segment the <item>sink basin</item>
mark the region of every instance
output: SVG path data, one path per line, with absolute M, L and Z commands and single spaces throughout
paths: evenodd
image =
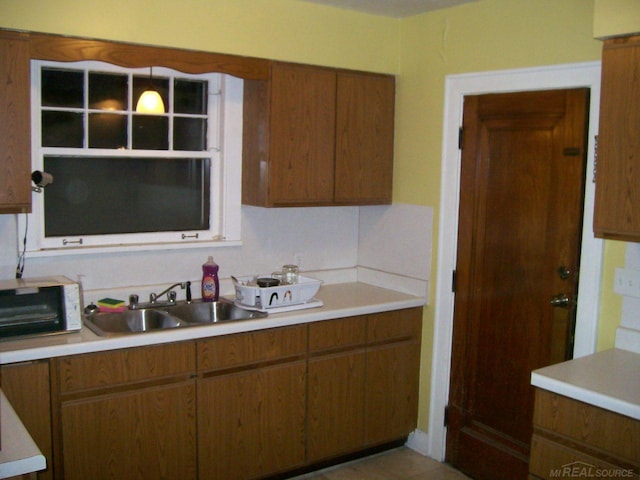
M 141 309 L 139 310 L 128 310 L 123 312 L 113 313 L 99 313 L 85 317 L 85 324 L 95 333 L 101 336 L 108 336 L 132 333 L 136 333 L 160 330 L 185 326 L 184 322 L 164 311 L 153 309 Z
M 177 303 L 176 305 L 125 311 L 116 313 L 98 313 L 85 316 L 84 320 L 86 325 L 95 333 L 101 336 L 111 336 L 201 325 L 268 317 L 268 313 L 248 310 L 237 306 L 229 300 L 222 299 L 216 302 L 209 302 Z
M 264 312 L 253 311 L 242 308 L 230 301 L 222 299 L 216 302 L 196 302 L 188 304 L 184 303 L 174 306 L 165 308 L 170 314 L 188 323 L 197 324 L 209 324 L 223 322 L 253 319 L 266 317 L 268 314 Z

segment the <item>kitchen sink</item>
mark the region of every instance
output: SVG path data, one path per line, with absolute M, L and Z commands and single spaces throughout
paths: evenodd
M 175 306 L 167 307 L 167 311 L 171 314 L 189 323 L 202 324 L 209 324 L 223 322 L 262 318 L 268 315 L 266 312 L 253 311 L 242 308 L 230 301 L 222 299 L 216 302 L 199 302 L 178 304 Z
M 111 313 L 96 313 L 84 316 L 84 322 L 93 332 L 100 336 L 112 336 L 202 325 L 233 321 L 237 321 L 267 317 L 268 313 L 248 310 L 244 309 L 225 299 L 221 299 L 216 302 L 201 302 L 197 301 L 192 303 L 179 302 L 174 305 L 123 311 Z
M 89 316 L 85 316 L 85 324 L 95 333 L 101 336 L 107 336 L 130 333 L 134 333 L 154 331 L 180 327 L 185 325 L 181 319 L 175 317 L 164 311 L 153 309 L 141 309 L 139 310 L 130 310 L 114 313 L 97 313 Z

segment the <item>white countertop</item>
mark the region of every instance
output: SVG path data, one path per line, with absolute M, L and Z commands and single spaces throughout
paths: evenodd
M 17 415 L 1 390 L 0 391 L 0 415 L 2 420 L 0 428 L 1 441 L 0 458 L 0 479 L 26 474 L 42 470 L 46 468 L 46 460 L 27 431 Z
M 532 373 L 531 384 L 543 389 L 640 420 L 640 354 L 620 349 L 612 349 L 536 370 Z
M 247 320 L 217 324 L 124 335 L 115 337 L 99 337 L 86 327 L 76 333 L 0 341 L 0 364 L 4 364 L 76 354 L 164 343 L 236 333 L 324 320 L 421 306 L 425 306 L 425 298 L 374 286 L 360 282 L 323 285 L 316 296 L 325 304 L 321 307 L 276 314 L 272 313 L 264 319 Z

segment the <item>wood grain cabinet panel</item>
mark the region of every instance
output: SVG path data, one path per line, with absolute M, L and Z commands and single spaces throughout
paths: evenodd
M 195 379 L 184 382 L 82 399 L 63 403 L 61 409 L 62 438 L 64 466 L 64 479 L 69 480 L 105 479 L 120 480 L 127 478 L 196 480 L 196 424 Z
M 555 478 L 625 478 L 640 479 L 640 421 L 538 388 L 535 396 L 534 419 L 534 432 L 532 438 L 529 470 L 530 478 L 550 479 Z
M 245 370 L 198 380 L 198 454 L 199 478 L 203 480 L 245 480 L 265 477 L 303 466 L 305 459 L 306 362 L 302 360 L 287 363 Z
M 393 76 L 359 72 L 353 72 L 314 66 L 273 62 L 269 82 L 245 81 L 244 104 L 243 154 L 243 203 L 268 207 L 291 206 L 382 204 L 391 203 L 394 123 L 395 81 Z
M 3 365 L 1 369 L 2 383 L 2 390 L 40 450 L 46 458 L 47 468 L 37 473 L 37 480 L 49 480 L 53 479 L 52 429 L 51 418 L 49 360 Z
M 28 35 L 0 29 L 0 172 L 0 213 L 31 213 L 31 148 L 30 113 L 30 60 Z
M 394 135 L 395 81 L 391 76 L 342 72 L 337 75 L 336 149 L 335 172 L 335 203 L 391 204 L 392 192 Z
M 215 337 L 198 341 L 198 466 L 200 480 L 229 479 L 244 480 L 267 477 L 303 466 L 305 462 L 307 369 L 306 357 L 307 345 L 307 325 L 293 326 Z
M 53 360 L 52 390 L 54 431 L 54 466 L 56 479 L 120 479 L 125 478 L 196 479 L 196 389 L 195 342 L 176 343 L 123 349 L 63 357 Z
M 594 228 L 595 236 L 636 242 L 640 240 L 640 159 L 640 104 L 637 100 L 640 96 L 640 35 L 606 40 L 603 47 L 600 115 L 597 154 Z

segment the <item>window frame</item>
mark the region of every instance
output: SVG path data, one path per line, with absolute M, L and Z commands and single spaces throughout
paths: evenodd
M 19 231 L 25 233 L 27 239 L 25 249 L 31 256 L 41 256 L 118 251 L 196 248 L 207 246 L 230 246 L 241 245 L 241 189 L 243 80 L 226 74 L 213 73 L 191 74 L 163 67 L 153 67 L 153 75 L 160 77 L 167 76 L 210 81 L 207 145 L 207 150 L 200 152 L 187 151 L 125 150 L 87 148 L 75 149 L 41 146 L 42 135 L 40 117 L 41 111 L 40 68 L 45 67 L 79 69 L 144 76 L 149 75 L 149 68 L 128 68 L 98 61 L 59 62 L 53 61 L 31 60 L 31 104 L 32 170 L 43 170 L 44 155 L 65 155 L 82 154 L 88 156 L 100 155 L 129 157 L 198 158 L 210 158 L 210 206 L 209 230 L 174 231 L 124 234 L 48 237 L 44 237 L 44 194 L 33 193 L 31 221 L 25 216 L 19 217 Z M 135 99 L 131 99 L 127 115 L 135 114 Z

